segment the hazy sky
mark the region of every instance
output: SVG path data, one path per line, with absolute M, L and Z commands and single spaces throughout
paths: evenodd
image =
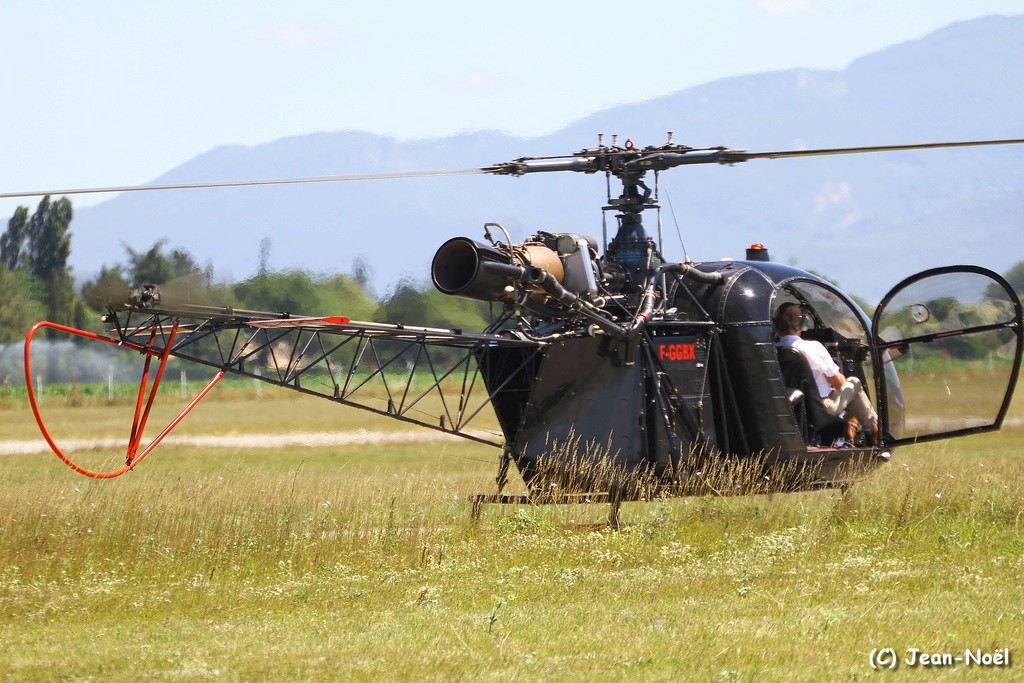
M 861 55 L 923 35 L 955 21 L 993 14 L 1024 14 L 1024 0 L 676 0 L 637 2 L 531 0 L 426 2 L 320 0 L 257 1 L 209 0 L 0 0 L 0 91 L 4 96 L 0 123 L 0 192 L 143 183 L 215 146 L 229 143 L 256 144 L 295 134 L 355 129 L 407 138 L 442 136 L 469 129 L 497 129 L 524 136 L 544 135 L 609 105 L 641 101 L 723 77 L 794 67 L 840 69 Z M 18 201 L 0 200 L 0 216 L 9 217 Z M 78 207 L 106 198 L 76 197 Z

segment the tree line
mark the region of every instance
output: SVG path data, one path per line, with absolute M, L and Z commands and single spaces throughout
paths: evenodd
M 84 324 L 86 316 L 85 306 L 75 292 L 70 268 L 67 263 L 71 248 L 71 237 L 69 229 L 73 214 L 71 202 L 66 197 L 53 201 L 46 195 L 42 200 L 34 213 L 30 215 L 27 207 L 18 207 L 0 239 L 0 342 L 7 342 L 23 337 L 31 325 L 44 317 L 53 321 L 78 326 Z
M 267 266 L 270 240 L 261 241 L 259 268 L 254 276 L 236 283 L 216 283 L 212 263 L 200 264 L 188 250 L 170 246 L 165 238 L 140 251 L 124 243 L 124 261 L 103 265 L 98 273 L 76 288 L 68 261 L 72 247 L 72 204 L 66 197 L 54 201 L 47 195 L 31 215 L 27 207 L 18 207 L 0 238 L 0 344 L 19 342 L 34 323 L 45 320 L 84 329 L 102 332 L 101 316 L 108 308 L 126 302 L 131 291 L 152 283 L 160 284 L 162 304 L 195 303 L 281 313 L 344 315 L 354 320 L 421 324 L 470 330 L 483 330 L 491 316 L 488 305 L 447 296 L 409 278 L 403 279 L 384 297 L 376 297 L 371 290 L 372 269 L 361 257 L 355 260 L 351 274 L 317 274 L 299 270 L 271 271 Z M 49 339 L 59 334 L 47 329 Z
M 27 207 L 18 207 L 0 238 L 0 345 L 20 341 L 33 323 L 44 320 L 96 331 L 104 329 L 99 319 L 109 306 L 126 302 L 131 291 L 149 283 L 159 283 L 164 304 L 197 303 L 279 313 L 344 315 L 354 320 L 418 324 L 481 331 L 493 315 L 486 304 L 443 295 L 430 286 L 407 278 L 399 282 L 387 296 L 377 298 L 371 291 L 372 268 L 361 258 L 356 258 L 350 274 L 315 274 L 300 270 L 272 271 L 267 267 L 270 240 L 262 240 L 257 274 L 238 283 L 215 283 L 212 263 L 200 264 L 185 248 L 169 248 L 164 238 L 141 252 L 124 243 L 125 260 L 102 267 L 99 273 L 76 288 L 68 261 L 72 247 L 71 223 L 74 209 L 66 196 L 54 201 L 46 195 L 31 215 Z M 1024 294 L 1024 259 L 1003 274 L 1015 291 Z

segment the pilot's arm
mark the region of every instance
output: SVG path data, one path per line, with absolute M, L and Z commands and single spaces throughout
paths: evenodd
M 841 390 L 846 381 L 845 376 L 840 372 L 838 372 L 834 375 L 830 376 L 826 375 L 826 380 L 831 387 L 837 390 Z

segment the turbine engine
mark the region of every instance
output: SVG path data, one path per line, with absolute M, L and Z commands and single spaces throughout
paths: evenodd
M 432 281 L 437 289 L 446 294 L 488 302 L 515 301 L 520 293 L 527 293 L 536 301 L 543 301 L 550 297 L 561 298 L 562 292 L 590 296 L 596 295 L 599 269 L 596 240 L 568 233 L 554 234 L 540 232 L 519 244 L 504 244 L 496 242 L 487 245 L 465 237 L 455 237 L 443 243 L 434 256 L 431 268 Z

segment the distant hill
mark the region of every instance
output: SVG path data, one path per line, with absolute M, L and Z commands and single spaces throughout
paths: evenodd
M 527 139 L 490 131 L 469 132 L 441 139 L 403 141 L 356 131 L 317 133 L 250 147 L 217 147 L 153 180 L 160 183 L 477 167 L 522 156 L 562 154 L 595 145 L 597 132 L 632 138 L 639 146 L 662 143 L 670 129 L 678 142 L 761 151 L 1024 136 L 1024 15 L 967 21 L 856 60 L 842 71 L 791 70 L 724 79 L 643 102 L 605 109 L 544 137 Z M 732 167 L 677 168 L 661 176 L 666 258 L 683 258 L 677 227 L 692 260 L 739 256 L 751 242 L 765 242 L 774 259 L 813 269 L 838 281 L 845 289 L 874 301 L 903 276 L 932 265 L 972 262 L 1002 271 L 1024 257 L 1020 236 L 1024 219 L 1024 146 L 787 160 L 759 160 Z M 128 194 L 76 212 L 72 260 L 78 278 L 123 259 L 122 241 L 139 250 L 164 237 L 237 281 L 256 272 L 261 238 L 271 238 L 270 267 L 347 272 L 358 255 L 370 261 L 379 293 L 404 276 L 425 281 L 435 247 L 454 234 L 480 238 L 484 221 L 501 222 L 518 240 L 538 229 L 600 235 L 605 179 L 573 174 L 541 174 L 519 178 L 479 176 Z

